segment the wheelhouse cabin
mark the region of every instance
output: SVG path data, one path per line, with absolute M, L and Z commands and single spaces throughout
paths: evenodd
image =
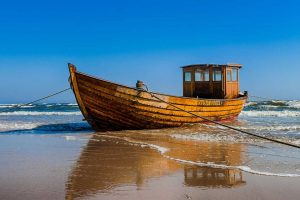
M 243 65 L 237 64 L 228 64 L 224 65 L 208 64 L 198 64 L 196 65 L 190 65 L 182 67 L 183 71 L 183 96 L 186 97 L 204 98 L 215 99 L 231 99 L 240 97 L 239 71 Z

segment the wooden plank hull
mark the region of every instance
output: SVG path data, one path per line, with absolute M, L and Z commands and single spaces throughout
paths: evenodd
M 198 118 L 165 103 L 159 101 L 146 92 L 141 92 L 136 89 L 114 83 L 93 77 L 76 71 L 76 69 L 73 65 L 69 65 L 70 69 L 70 83 L 81 111 L 85 118 L 95 130 L 99 131 L 122 130 L 153 129 L 176 127 L 192 123 L 201 123 L 206 122 L 202 119 Z M 202 99 L 179 97 L 155 93 L 156 96 L 163 100 L 180 108 L 215 121 L 229 120 L 237 117 L 242 110 L 248 97 L 244 97 L 233 99 Z

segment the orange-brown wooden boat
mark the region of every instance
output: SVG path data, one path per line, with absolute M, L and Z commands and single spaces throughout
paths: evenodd
M 192 123 L 200 123 L 205 121 L 158 100 L 148 93 L 133 87 L 129 87 L 114 83 L 101 79 L 93 77 L 77 71 L 75 65 L 69 64 L 70 76 L 70 83 L 81 111 L 86 121 L 97 131 L 126 130 L 149 129 L 155 129 L 171 127 L 176 127 Z M 184 75 L 184 97 L 173 96 L 164 94 L 154 93 L 159 98 L 182 109 L 186 110 L 215 121 L 230 120 L 238 116 L 242 109 L 247 99 L 247 95 L 240 95 L 239 90 L 238 73 L 232 71 L 240 68 L 240 65 L 194 65 L 183 67 Z M 208 91 L 203 93 L 199 89 L 203 84 L 207 84 Z

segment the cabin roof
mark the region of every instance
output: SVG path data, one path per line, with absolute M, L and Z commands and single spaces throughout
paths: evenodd
M 241 68 L 242 66 L 241 64 L 233 63 L 230 63 L 226 64 L 195 64 L 183 66 L 180 68 L 184 68 L 197 67 L 206 67 L 210 66 L 221 67 L 236 67 Z

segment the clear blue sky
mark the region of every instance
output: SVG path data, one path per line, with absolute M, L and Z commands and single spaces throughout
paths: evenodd
M 234 62 L 243 64 L 241 90 L 248 90 L 250 94 L 270 97 L 280 99 L 300 99 L 299 87 L 300 83 L 300 1 L 257 0 L 239 1 L 241 0 L 227 1 L 189 0 L 185 1 L 167 0 L 131 1 L 133 0 L 87 1 L 29 0 L 25 1 L 11 0 L 0 3 L 0 103 L 20 103 L 29 101 L 64 88 L 68 86 L 67 78 L 68 74 L 67 63 L 72 62 L 82 71 L 107 79 L 124 84 L 134 85 L 137 79 L 144 80 L 152 90 L 181 96 L 181 71 L 179 66 L 196 63 L 221 63 Z M 69 93 L 51 100 L 61 102 L 74 102 L 73 94 Z

